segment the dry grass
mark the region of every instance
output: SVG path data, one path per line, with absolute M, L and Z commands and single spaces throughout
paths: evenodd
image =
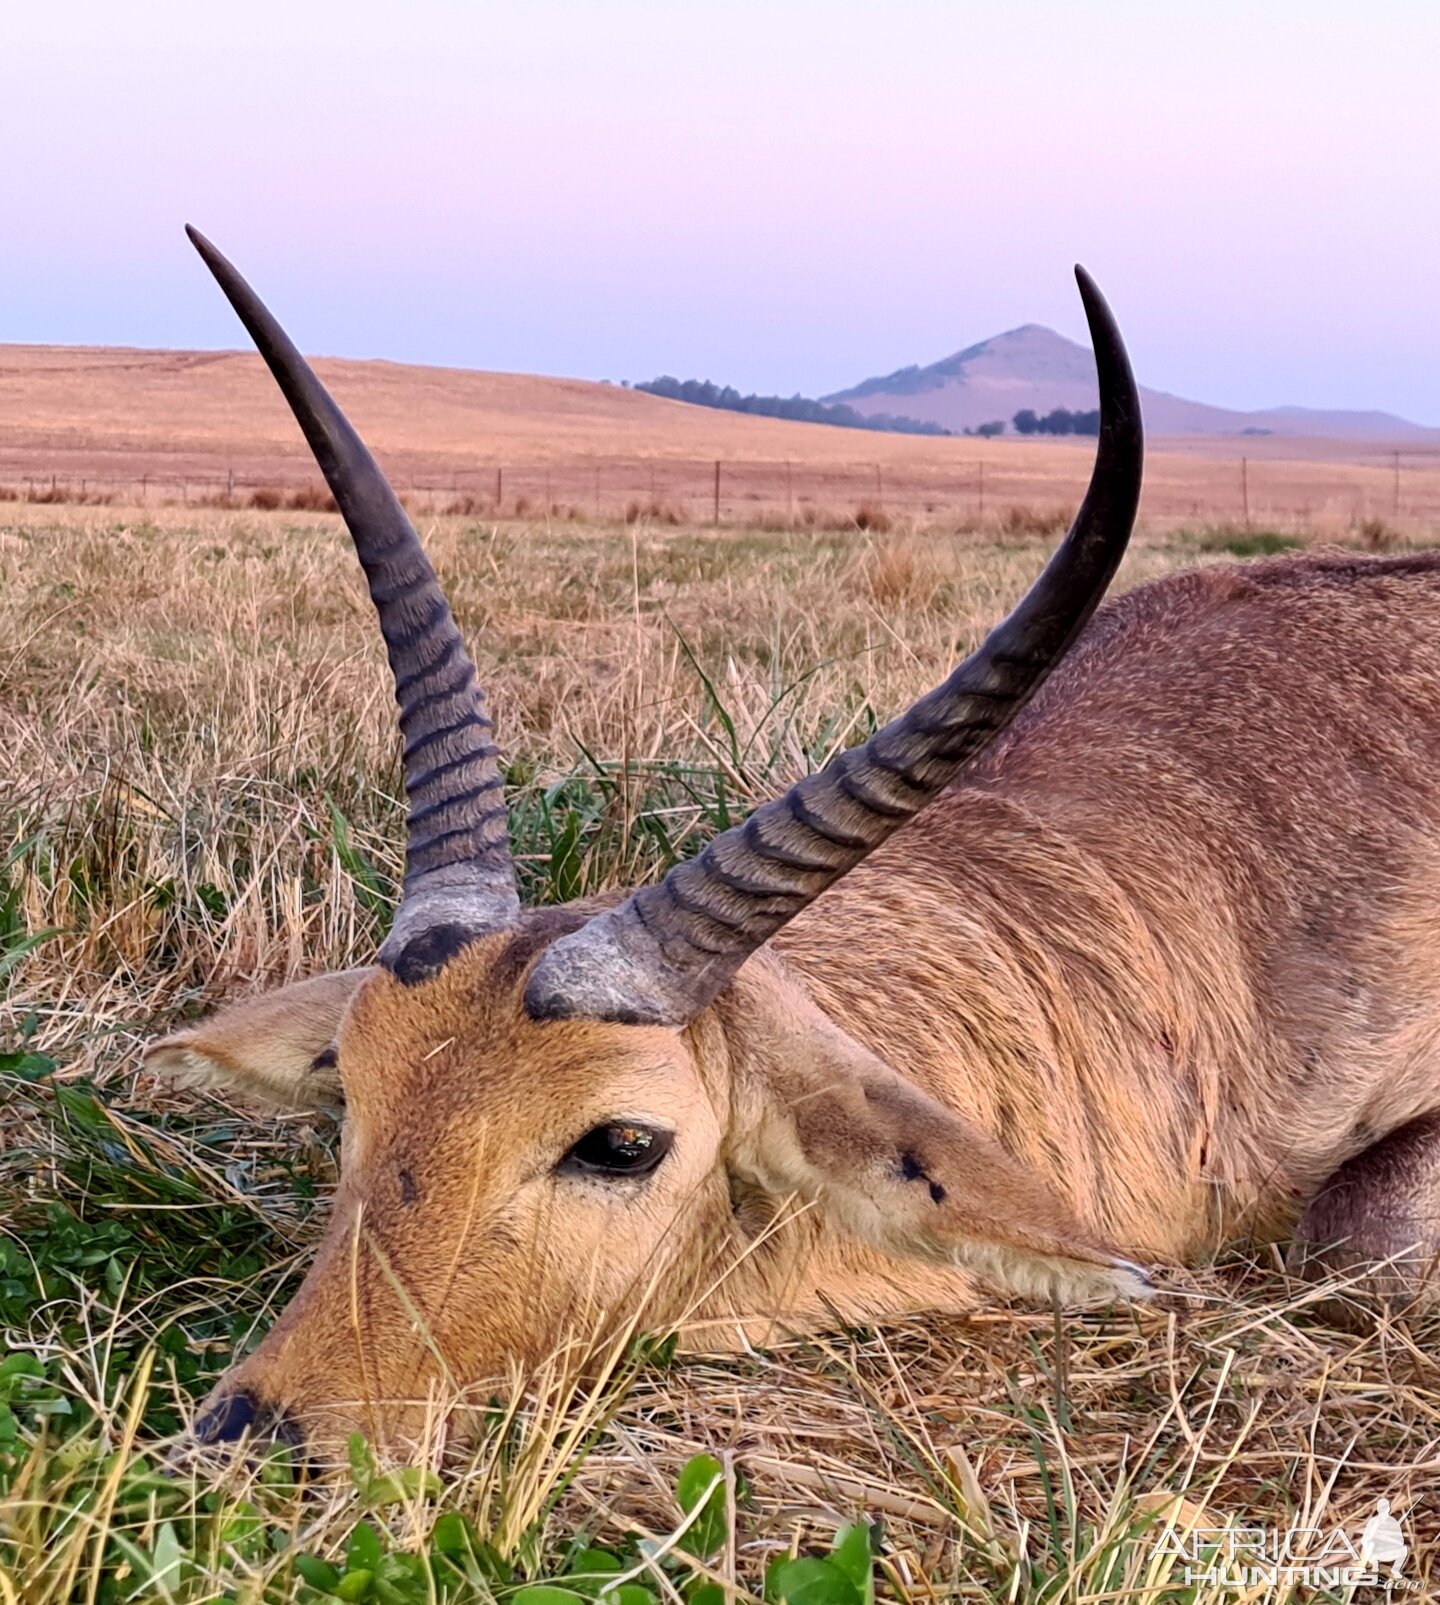
M 613 384 L 321 358 L 316 366 L 404 492 L 426 509 L 453 503 L 456 514 L 526 516 L 518 507 L 582 509 L 591 520 L 619 520 L 630 503 L 673 509 L 684 522 L 711 522 L 714 464 L 722 463 L 721 517 L 731 524 L 850 526 L 865 501 L 894 521 L 997 524 L 1017 508 L 1025 526 L 1006 535 L 1038 535 L 1060 527 L 1087 479 L 1093 442 L 1082 440 L 928 438 L 794 423 L 671 402 Z M 0 356 L 0 483 L 22 488 L 51 481 L 159 504 L 275 486 L 287 492 L 314 482 L 314 464 L 258 356 L 236 353 L 7 346 Z M 1433 443 L 1381 443 L 1266 437 L 1161 438 L 1150 442 L 1142 511 L 1154 528 L 1227 520 L 1343 538 L 1363 520 L 1382 518 L 1409 541 L 1440 520 L 1440 454 Z
M 0 485 L 0 502 L 22 502 L 39 505 L 107 506 L 120 499 L 115 491 L 91 486 L 85 481 L 60 483 L 53 480 L 49 483 L 31 483 L 24 485 Z
M 624 514 L 624 523 L 632 525 L 640 523 L 676 527 L 688 522 L 684 510 L 657 497 L 653 497 L 648 501 L 633 499 L 627 503 Z
M 204 1565 L 172 1598 L 294 1598 L 283 1541 L 334 1555 L 357 1516 L 341 1493 L 306 1500 L 234 1467 L 219 1509 L 250 1503 L 267 1536 L 258 1547 L 222 1536 L 200 1473 L 136 1494 L 125 1459 L 181 1423 L 196 1392 L 284 1295 L 319 1226 L 311 1198 L 333 1179 L 333 1134 L 301 1121 L 254 1122 L 222 1104 L 168 1100 L 136 1077 L 136 1050 L 150 1031 L 223 995 L 371 956 L 399 863 L 398 782 L 389 688 L 368 602 L 336 520 L 281 511 L 129 511 L 11 505 L 0 508 L 0 743 L 6 755 L 0 888 L 0 1130 L 0 1296 L 10 1348 L 39 1355 L 49 1379 L 8 1450 L 0 1417 L 0 1599 L 33 1601 L 126 1597 L 124 1542 L 150 1553 L 167 1521 Z M 439 1509 L 462 1509 L 530 1576 L 547 1574 L 568 1535 L 666 1535 L 676 1528 L 675 1472 L 696 1449 L 714 1452 L 750 1486 L 719 1575 L 756 1592 L 766 1558 L 860 1512 L 886 1523 L 885 1586 L 899 1600 L 1284 1600 L 1291 1591 L 1185 1585 L 1180 1561 L 1153 1555 L 1168 1512 L 1199 1523 L 1360 1528 L 1383 1494 L 1406 1521 L 1415 1550 L 1406 1577 L 1440 1583 L 1440 1331 L 1435 1322 L 1336 1332 L 1269 1260 L 1233 1256 L 1149 1308 L 1068 1319 L 997 1305 L 968 1318 L 902 1323 L 747 1358 L 656 1363 L 625 1374 L 598 1400 L 563 1387 L 515 1408 L 431 1498 L 418 1492 L 371 1515 L 401 1547 L 422 1546 Z M 510 754 L 518 843 L 530 895 L 549 898 L 654 873 L 666 857 L 927 688 L 1019 593 L 1054 540 L 1049 520 L 1018 515 L 1002 541 L 920 528 L 716 532 L 686 527 L 431 519 L 422 530 L 488 681 Z M 1245 531 L 1139 537 L 1123 583 L 1224 554 Z M 565 1434 L 591 1426 L 583 1454 Z

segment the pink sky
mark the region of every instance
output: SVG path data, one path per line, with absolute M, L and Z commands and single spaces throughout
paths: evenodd
M 17 3 L 0 20 L 6 86 L 0 100 L 0 340 L 233 347 L 239 332 L 180 231 L 193 220 L 243 267 L 310 351 L 597 377 L 706 376 L 752 389 L 821 393 L 1032 320 L 1080 334 L 1070 262 L 1090 265 L 1117 308 L 1144 383 L 1219 404 L 1381 407 L 1440 425 L 1440 6 L 1433 0 L 1087 3 L 616 0 L 384 4 L 257 0 L 240 7 Z

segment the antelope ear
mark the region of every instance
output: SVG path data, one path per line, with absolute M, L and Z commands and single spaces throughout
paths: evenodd
M 888 1252 L 956 1265 L 1007 1292 L 1073 1305 L 1144 1297 L 1154 1291 L 1147 1274 L 1080 1223 L 1067 1203 L 1047 1180 L 972 1123 L 899 1077 L 887 1064 L 840 1029 L 793 985 L 751 963 L 731 991 L 744 990 L 726 1034 L 742 1036 L 741 1060 L 759 1075 L 744 1078 L 742 1095 L 753 1107 L 736 1111 L 742 1136 L 731 1163 L 772 1194 L 796 1193 L 814 1200 L 853 1232 Z
M 230 1092 L 273 1108 L 338 1111 L 344 1107 L 335 1048 L 335 1035 L 357 987 L 373 971 L 360 968 L 322 975 L 232 1004 L 205 1020 L 151 1044 L 144 1053 L 144 1065 L 178 1086 Z

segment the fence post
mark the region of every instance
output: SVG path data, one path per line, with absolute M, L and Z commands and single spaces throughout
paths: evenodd
M 883 485 L 881 464 L 875 463 L 875 482 L 877 506 L 883 506 Z
M 716 460 L 714 466 L 713 515 L 713 523 L 718 527 L 720 520 L 721 474 L 721 462 Z
M 496 473 L 496 480 L 495 499 L 497 511 L 503 499 L 503 468 L 497 466 Z

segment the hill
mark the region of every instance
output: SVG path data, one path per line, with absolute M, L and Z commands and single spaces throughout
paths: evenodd
M 544 508 L 566 515 L 713 522 L 847 520 L 864 507 L 920 520 L 1065 514 L 1085 487 L 1093 442 L 1077 439 L 930 437 L 844 429 L 695 406 L 599 382 L 320 357 L 314 363 L 399 486 L 425 507 L 522 515 Z M 254 353 L 0 345 L 0 526 L 7 496 L 57 499 L 106 499 L 125 506 L 208 501 L 244 505 L 255 495 L 304 496 L 318 484 L 313 462 L 272 380 Z M 1427 445 L 1279 434 L 1262 437 L 1187 434 L 1153 442 L 1146 461 L 1146 520 L 1297 519 L 1336 530 L 1374 514 L 1428 529 L 1440 518 L 1440 452 Z M 981 418 L 1012 415 L 1027 393 L 992 386 Z M 1403 474 L 1392 454 L 1405 449 Z
M 822 398 L 826 403 L 845 404 L 862 413 L 898 413 L 955 430 L 973 429 L 992 419 L 1009 422 L 1017 411 L 1028 408 L 1042 415 L 1057 407 L 1083 412 L 1098 405 L 1092 352 L 1043 325 L 1027 324 L 967 348 L 927 367 L 911 366 Z M 1249 412 L 1216 407 L 1141 387 L 1147 431 L 1159 436 L 1231 436 L 1264 434 L 1363 441 L 1440 443 L 1440 432 L 1382 412 L 1316 410 L 1292 406 Z
M 743 394 L 733 387 L 695 379 L 679 380 L 665 374 L 652 381 L 637 383 L 634 388 L 644 393 L 701 406 L 799 422 L 812 422 L 847 428 L 871 429 L 886 432 L 941 436 L 952 433 L 941 425 L 883 413 L 861 413 L 844 404 L 828 405 L 796 394 L 786 397 L 777 395 Z

